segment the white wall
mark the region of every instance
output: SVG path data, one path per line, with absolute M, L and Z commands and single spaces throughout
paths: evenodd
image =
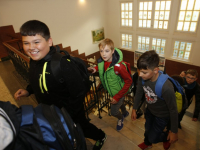
M 193 43 L 192 51 L 191 54 L 190 59 L 188 62 L 182 61 L 181 62 L 194 65 L 196 66 L 200 66 L 200 22 L 198 25 L 197 29 L 197 33 L 192 34 L 178 33 L 175 31 L 176 29 L 179 10 L 180 5 L 179 7 L 180 0 L 172 0 L 171 3 L 171 8 L 169 26 L 169 30 L 164 32 L 160 31 L 156 32 L 155 30 L 150 30 L 138 29 L 137 25 L 138 23 L 138 8 L 139 4 L 138 1 L 140 0 L 107 0 L 107 19 L 106 17 L 107 25 L 107 37 L 111 38 L 114 42 L 116 47 L 121 47 L 121 33 L 128 33 L 133 35 L 133 49 L 130 51 L 134 51 L 137 50 L 137 36 L 139 35 L 152 37 L 153 36 L 159 37 L 167 39 L 166 47 L 165 52 L 165 57 L 170 60 L 173 52 L 173 45 L 174 40 L 181 40 L 191 42 Z M 131 28 L 124 28 L 120 27 L 120 2 L 133 2 L 133 27 Z M 172 60 L 177 61 L 177 60 L 172 59 Z
M 54 45 L 62 43 L 64 47 L 71 46 L 71 49 L 74 50 L 78 49 L 80 54 L 81 53 L 85 52 L 86 55 L 88 55 L 97 51 L 98 51 L 98 45 L 92 43 L 92 37 L 91 30 L 100 29 L 98 28 L 104 27 L 106 35 L 106 19 L 105 2 L 106 0 L 87 0 L 83 3 L 80 2 L 80 0 L 0 0 L 0 26 L 13 25 L 15 32 L 19 32 L 20 26 L 25 22 L 29 20 L 36 19 L 41 21 L 45 23 L 49 26 Z

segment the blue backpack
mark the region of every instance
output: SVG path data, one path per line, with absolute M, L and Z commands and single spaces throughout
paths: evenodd
M 48 106 L 50 105 L 40 104 L 34 108 L 30 105 L 24 105 L 18 108 L 8 102 L 0 102 L 0 110 L 6 115 L 3 115 L 8 121 L 11 126 L 13 131 L 14 139 L 5 149 L 6 150 L 12 149 L 15 150 L 73 150 L 86 150 L 86 144 L 84 135 L 80 126 L 75 124 L 67 112 L 64 108 L 60 109 L 54 105 Z
M 180 113 L 182 110 L 184 106 L 186 100 L 186 96 L 182 86 L 179 83 L 179 82 L 168 75 L 167 74 L 163 74 L 163 72 L 161 71 L 159 71 L 160 74 L 157 80 L 155 87 L 155 93 L 159 98 L 163 100 L 162 95 L 162 88 L 164 84 L 167 80 L 168 79 L 170 80 L 174 87 L 176 99 L 178 113 Z M 142 85 L 144 85 L 145 81 L 143 79 L 142 81 Z

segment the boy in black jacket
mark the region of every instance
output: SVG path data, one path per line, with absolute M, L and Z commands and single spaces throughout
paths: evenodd
M 168 150 L 173 142 L 177 141 L 178 137 L 178 115 L 175 97 L 174 89 L 172 84 L 168 79 L 164 84 L 162 88 L 162 100 L 155 94 L 155 86 L 160 74 L 159 73 L 159 67 L 158 69 L 159 61 L 159 57 L 157 53 L 153 50 L 143 53 L 139 58 L 137 63 L 137 67 L 140 71 L 139 76 L 143 79 L 144 83 L 143 85 L 141 80 L 139 80 L 138 83 L 135 99 L 132 112 L 131 119 L 135 120 L 137 116 L 136 114 L 136 110 L 142 98 L 143 94 L 145 94 L 146 102 L 147 106 L 145 114 L 145 118 L 146 120 L 145 125 L 144 142 L 138 145 L 142 150 L 152 147 L 152 143 L 156 143 L 163 142 L 163 146 L 165 150 Z M 168 123 L 171 119 L 171 131 L 168 133 L 163 131 Z
M 22 38 L 23 48 L 26 54 L 31 58 L 30 61 L 29 79 L 30 83 L 26 89 L 19 89 L 14 95 L 15 99 L 18 100 L 22 97 L 27 96 L 31 94 L 35 94 L 38 103 L 42 103 L 50 105 L 53 104 L 59 107 L 59 108 L 64 107 L 68 112 L 72 118 L 75 123 L 80 124 L 84 133 L 85 137 L 90 138 L 97 141 L 93 149 L 98 150 L 102 147 L 106 139 L 106 134 L 88 121 L 85 116 L 84 106 L 83 103 L 85 94 L 84 87 L 80 72 L 77 68 L 73 67 L 73 62 L 69 61 L 64 57 L 61 58 L 60 64 L 62 75 L 64 80 L 63 84 L 57 82 L 55 78 L 52 73 L 51 66 L 51 59 L 53 54 L 56 53 L 56 49 L 52 45 L 52 40 L 49 29 L 46 24 L 37 20 L 30 20 L 25 23 L 21 26 L 20 31 Z
M 198 73 L 197 71 L 193 69 L 190 69 L 186 71 L 186 74 L 184 78 L 184 87 L 188 103 L 188 108 L 192 102 L 192 97 L 195 96 L 195 108 L 193 116 L 192 121 L 196 121 L 195 122 L 199 119 L 198 118 L 200 111 L 200 85 L 196 82 L 198 78 Z M 180 122 L 182 119 L 186 111 L 186 109 L 184 109 L 180 112 L 179 117 L 179 127 L 181 130 L 182 126 L 181 128 Z

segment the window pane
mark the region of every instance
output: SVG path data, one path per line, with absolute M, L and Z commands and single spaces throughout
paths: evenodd
M 147 10 L 147 2 L 144 2 L 144 10 Z
M 198 11 L 195 11 L 193 12 L 192 21 L 198 21 L 199 12 Z
M 124 3 L 122 3 L 121 6 L 121 10 L 124 10 Z
M 155 18 L 153 19 L 158 19 L 159 15 L 159 11 L 155 11 Z
M 181 5 L 181 9 L 179 10 L 186 10 L 187 2 L 187 0 L 182 0 Z
M 162 28 L 167 29 L 168 27 L 168 21 L 164 21 L 164 27 Z
M 185 22 L 184 25 L 183 31 L 188 31 L 189 29 L 189 22 Z
M 147 11 L 144 11 L 143 14 L 143 19 L 147 19 Z
M 138 36 L 138 43 L 141 43 L 141 36 Z
M 138 44 L 138 49 L 141 50 L 141 44 Z
M 183 21 L 185 17 L 185 11 L 180 11 L 179 18 L 179 20 Z
M 139 20 L 139 27 L 142 27 L 142 20 Z
M 163 19 L 168 20 L 169 20 L 169 11 L 165 11 L 165 18 Z
M 142 50 L 145 50 L 145 44 L 142 44 Z
M 180 50 L 184 50 L 185 48 L 185 42 L 181 42 L 180 46 Z
M 179 41 L 175 41 L 174 49 L 178 49 L 179 45 Z
M 164 18 L 164 11 L 160 11 L 160 17 L 159 15 L 160 18 L 158 19 L 163 20 Z
M 122 47 L 125 47 L 125 41 L 122 41 Z
M 166 10 L 170 10 L 171 1 L 166 1 Z
M 189 51 L 191 50 L 192 43 L 187 43 L 186 50 Z
M 166 40 L 163 40 L 162 38 L 162 42 L 161 46 L 164 47 L 165 47 Z
M 132 10 L 132 3 L 129 3 L 129 10 Z
M 146 37 L 146 44 L 149 44 L 149 37 Z
M 149 2 L 148 5 L 148 10 L 152 10 L 152 2 Z
M 145 43 L 145 37 L 142 37 L 142 43 Z
M 163 21 L 159 21 L 159 28 L 162 29 L 163 25 Z
M 125 40 L 125 34 L 122 34 L 122 40 Z
M 146 20 L 143 20 L 143 27 L 146 27 Z
M 156 45 L 156 38 L 153 38 L 152 43 L 152 45 Z
M 200 0 L 196 0 L 196 1 L 195 5 L 194 10 L 200 10 Z
M 125 25 L 124 20 L 123 18 L 122 20 L 122 26 L 124 26 Z
M 147 20 L 147 28 L 151 28 L 151 20 Z
M 132 35 L 129 35 L 129 41 L 132 41 Z
M 160 10 L 164 10 L 165 8 L 165 1 L 161 1 L 161 3 Z
M 161 44 L 161 39 L 157 39 L 157 46 L 160 46 Z
M 164 54 L 164 48 L 162 46 L 161 49 L 160 53 L 163 54 Z
M 195 32 L 196 28 L 196 22 L 192 22 L 190 26 L 190 30 L 191 32 Z
M 174 56 L 176 56 L 177 58 L 178 50 L 174 50 L 173 55 Z
M 140 2 L 140 6 L 139 9 L 142 10 L 143 10 L 143 2 Z
M 192 10 L 193 9 L 194 1 L 195 0 L 189 0 L 187 8 L 187 10 Z
M 154 21 L 154 28 L 158 28 L 158 21 Z
M 129 12 L 129 18 L 132 18 L 132 12 Z
M 183 22 L 178 22 L 178 25 L 177 30 L 182 30 L 183 26 Z
M 142 19 L 143 17 L 143 12 L 141 10 L 139 13 L 139 19 Z
M 189 58 L 190 52 L 185 52 L 184 59 L 188 60 Z
M 183 58 L 184 51 L 180 50 L 178 56 L 179 58 Z
M 146 45 L 146 51 L 150 50 L 149 49 L 149 45 Z
M 190 21 L 191 19 L 192 12 L 190 11 L 188 11 L 186 12 L 185 21 Z
M 159 10 L 160 8 L 160 1 L 156 1 L 156 3 L 155 10 Z
M 148 19 L 151 19 L 151 11 L 148 11 Z

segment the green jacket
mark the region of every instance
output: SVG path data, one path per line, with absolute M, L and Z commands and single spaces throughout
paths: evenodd
M 125 83 L 124 82 L 124 81 L 120 76 L 115 74 L 114 69 L 114 65 L 120 63 L 123 59 L 123 55 L 120 49 L 115 48 L 115 51 L 112 56 L 112 61 L 110 65 L 104 73 L 104 62 L 102 58 L 99 58 L 97 62 L 98 62 L 98 66 L 99 74 L 100 79 L 103 86 L 108 92 L 110 95 L 112 97 L 118 93 L 123 87 Z

